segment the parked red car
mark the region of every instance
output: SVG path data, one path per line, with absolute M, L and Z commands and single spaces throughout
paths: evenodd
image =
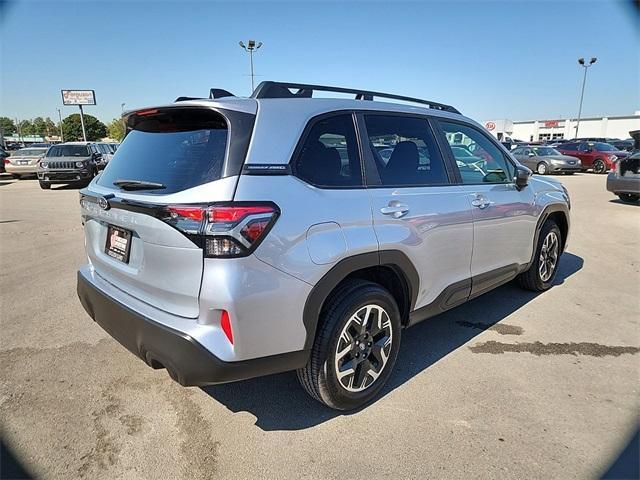
M 629 153 L 618 149 L 610 144 L 599 142 L 582 141 L 580 142 L 571 142 L 558 145 L 556 149 L 565 155 L 573 156 L 579 158 L 582 163 L 583 170 L 592 169 L 594 173 L 605 173 L 613 168 L 615 161 L 627 157 Z

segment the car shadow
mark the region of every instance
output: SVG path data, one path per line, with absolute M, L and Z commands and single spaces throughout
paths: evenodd
M 612 461 L 607 470 L 601 477 L 604 480 L 635 479 L 640 478 L 640 429 L 638 426 L 630 438 L 625 448 L 623 448 L 619 455 Z
M 423 322 L 404 332 L 399 355 L 392 375 L 374 402 L 386 395 L 477 336 L 541 294 L 520 289 L 513 281 L 467 303 Z M 349 415 L 358 411 L 338 412 L 318 403 L 306 394 L 298 383 L 295 371 L 226 384 L 203 387 L 203 391 L 233 412 L 248 412 L 256 417 L 256 425 L 265 431 L 294 430 L 306 429 L 341 415 Z M 560 263 L 554 284 L 559 285 L 583 267 L 583 258 L 565 252 Z
M 630 207 L 637 206 L 635 207 L 640 206 L 640 202 L 625 202 L 619 199 L 611 199 L 609 202 L 611 203 L 623 205 L 628 206 L 632 206 Z

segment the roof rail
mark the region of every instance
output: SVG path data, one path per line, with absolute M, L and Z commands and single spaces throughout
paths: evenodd
M 376 97 L 399 100 L 426 105 L 430 108 L 449 112 L 459 114 L 460 112 L 452 106 L 427 100 L 404 96 L 371 91 L 338 87 L 269 81 L 262 81 L 256 88 L 250 98 L 260 99 L 269 98 L 311 98 L 314 91 L 323 91 L 341 93 L 354 94 L 356 100 L 372 100 Z M 299 90 L 295 93 L 292 92 L 291 89 Z

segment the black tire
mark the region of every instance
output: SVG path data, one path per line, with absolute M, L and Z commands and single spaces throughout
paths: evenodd
M 603 174 L 607 172 L 606 164 L 605 164 L 603 160 L 599 159 L 596 159 L 593 164 L 593 172 L 597 174 Z
M 549 173 L 549 169 L 547 164 L 543 162 L 541 162 L 537 164 L 536 169 L 536 173 L 538 173 L 540 175 L 546 175 Z
M 400 346 L 401 332 L 401 321 L 398 307 L 392 295 L 380 285 L 372 282 L 357 279 L 345 282 L 329 297 L 321 313 L 315 339 L 307 365 L 297 371 L 298 378 L 303 388 L 315 399 L 334 409 L 341 410 L 351 410 L 362 406 L 373 399 L 384 385 L 392 372 Z M 354 392 L 347 389 L 349 385 L 343 385 L 338 378 L 337 367 L 338 347 L 343 344 L 342 350 L 351 349 L 345 356 L 351 360 L 342 364 L 361 365 L 354 368 L 352 384 L 359 375 L 379 357 L 372 351 L 378 346 L 378 352 L 384 352 L 387 348 L 379 346 L 384 339 L 376 336 L 370 337 L 373 342 L 368 342 L 370 349 L 359 359 L 355 358 L 363 347 L 357 347 L 356 340 L 352 334 L 346 334 L 352 340 L 348 342 L 342 334 L 357 313 L 363 311 L 369 304 L 382 309 L 387 313 L 389 320 L 382 325 L 392 334 L 386 336 L 392 340 L 388 348 L 386 364 L 383 363 L 378 377 L 367 384 L 367 379 L 373 379 L 366 372 L 363 376 L 364 380 L 360 385 L 361 391 Z M 343 381 L 348 381 L 347 375 Z
M 552 285 L 556 275 L 558 265 L 562 251 L 562 238 L 561 233 L 556 223 L 552 220 L 547 220 L 541 229 L 534 256 L 533 261 L 527 270 L 521 273 L 518 277 L 518 282 L 522 288 L 533 291 L 544 291 L 549 289 Z M 551 233 L 555 234 L 557 242 L 557 254 L 555 263 L 551 275 L 547 278 L 543 278 L 541 271 L 542 250 L 546 239 Z
M 640 195 L 638 194 L 621 193 L 617 195 L 619 197 L 621 201 L 628 203 L 636 203 L 640 201 Z
M 48 182 L 39 181 L 40 188 L 43 189 L 49 189 L 51 188 L 51 184 Z
M 571 172 L 573 171 L 569 172 L 565 172 L 566 175 L 574 175 L 575 172 Z

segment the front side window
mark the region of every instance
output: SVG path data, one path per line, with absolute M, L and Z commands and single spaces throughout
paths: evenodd
M 439 121 L 450 146 L 462 179 L 462 183 L 467 184 L 494 183 L 512 183 L 515 171 L 513 166 L 500 149 L 485 134 L 470 126 L 451 122 Z M 472 155 L 471 157 L 456 156 L 454 147 L 467 149 Z
M 374 157 L 382 185 L 397 186 L 420 186 L 444 184 L 448 183 L 448 179 L 444 165 L 436 147 L 427 119 L 400 116 L 370 115 L 365 115 L 365 123 L 369 139 L 369 144 Z
M 295 159 L 293 166 L 295 175 L 313 185 L 324 187 L 356 187 L 362 185 L 362 176 L 356 134 L 351 114 L 341 114 L 317 120 L 313 125 L 306 136 L 304 142 Z

